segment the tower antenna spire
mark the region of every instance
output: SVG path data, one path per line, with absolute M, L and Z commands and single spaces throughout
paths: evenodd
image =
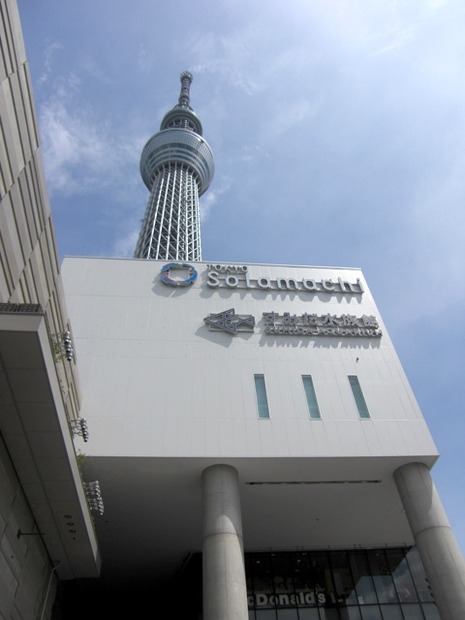
M 181 107 L 190 109 L 190 84 L 192 83 L 193 77 L 191 73 L 187 71 L 183 71 L 180 76 L 181 84 L 181 88 L 178 105 Z

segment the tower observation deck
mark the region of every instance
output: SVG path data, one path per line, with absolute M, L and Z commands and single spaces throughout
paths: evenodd
M 201 261 L 201 244 L 199 198 L 208 188 L 213 177 L 214 167 L 212 151 L 202 136 L 202 124 L 190 106 L 189 91 L 193 76 L 188 72 L 183 72 L 180 77 L 181 87 L 178 103 L 164 116 L 159 131 L 148 140 L 142 152 L 140 166 L 142 179 L 150 191 L 150 195 L 135 252 L 135 258 L 189 261 Z

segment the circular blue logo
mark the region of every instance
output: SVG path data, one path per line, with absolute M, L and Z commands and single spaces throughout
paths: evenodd
M 187 263 L 180 263 L 172 262 L 162 267 L 160 277 L 161 280 L 164 284 L 175 287 L 186 287 L 192 285 L 196 280 L 198 275 L 196 269 L 191 265 Z M 183 280 L 176 280 L 171 277 L 171 270 L 187 270 L 188 274 L 187 278 Z

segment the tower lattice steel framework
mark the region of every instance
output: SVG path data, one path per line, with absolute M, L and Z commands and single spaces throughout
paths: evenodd
M 135 252 L 135 258 L 188 261 L 201 261 L 201 247 L 199 197 L 206 191 L 213 177 L 214 165 L 212 152 L 208 144 L 202 137 L 202 124 L 190 106 L 189 93 L 192 76 L 189 72 L 183 72 L 180 77 L 181 81 L 181 89 L 178 103 L 164 117 L 160 127 L 160 131 L 151 137 L 142 151 L 140 166 L 141 174 L 144 182 L 150 191 L 150 195 Z

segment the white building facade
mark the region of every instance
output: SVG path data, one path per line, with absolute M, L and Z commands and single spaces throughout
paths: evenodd
M 437 458 L 437 451 L 362 274 L 358 269 L 295 266 L 189 263 L 132 260 L 72 258 L 64 260 L 63 273 L 85 395 L 82 414 L 90 421 L 91 439 L 86 447 L 88 475 L 99 478 L 109 523 L 97 527 L 109 575 L 123 581 L 138 573 L 152 576 L 154 587 L 171 578 L 187 557 L 203 551 L 203 618 L 344 618 L 440 618 L 425 581 L 408 600 L 402 598 L 391 571 L 382 593 L 373 594 L 380 583 L 373 574 L 359 575 L 349 550 L 408 550 L 416 543 L 443 618 L 459 618 L 463 610 L 463 562 L 428 473 Z M 326 551 L 346 552 L 346 572 L 323 569 L 319 580 L 296 587 L 296 571 L 278 586 L 274 575 L 267 590 L 260 576 L 255 586 L 244 571 L 243 550 L 248 564 L 269 561 L 252 554 L 292 555 L 290 562 L 303 562 L 294 554 Z M 123 507 L 129 498 L 138 511 L 137 527 L 132 527 L 134 514 Z M 358 591 L 371 578 L 372 596 Z

